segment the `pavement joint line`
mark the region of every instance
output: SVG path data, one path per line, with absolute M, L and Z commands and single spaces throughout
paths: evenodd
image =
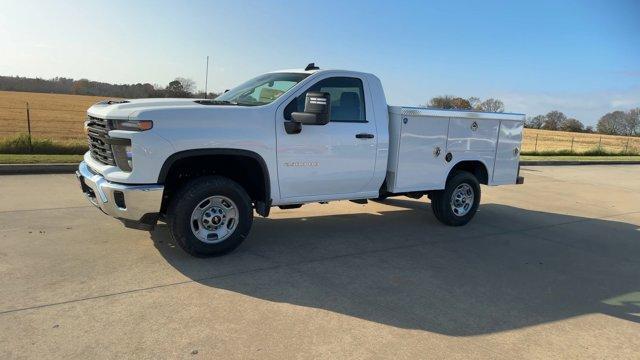
M 604 184 L 585 182 L 577 180 L 578 181 L 570 180 L 564 180 L 556 179 L 552 177 L 544 177 L 546 176 L 536 174 L 536 176 L 547 178 L 544 180 L 540 180 L 535 182 L 535 184 L 553 183 L 572 184 L 576 184 L 585 185 L 589 186 L 602 187 L 606 186 L 616 188 L 623 189 L 623 190 L 635 192 L 637 190 L 614 184 Z M 525 181 L 526 183 L 526 176 Z
M 84 206 L 80 206 L 62 207 L 52 208 L 34 209 L 30 209 L 10 210 L 6 210 L 0 211 L 0 214 L 9 213 L 27 212 L 42 211 L 58 210 L 73 209 L 93 208 L 95 206 L 91 205 L 88 205 Z
M 205 282 L 209 280 L 218 279 L 264 271 L 310 264 L 343 258 L 366 255 L 390 251 L 408 249 L 423 246 L 429 246 L 437 244 L 463 241 L 473 237 L 481 238 L 504 235 L 508 234 L 564 225 L 604 219 L 632 214 L 640 213 L 640 211 L 634 211 L 593 218 L 588 218 L 555 224 L 543 225 L 520 229 L 509 230 L 497 233 L 491 233 L 480 235 L 472 235 L 459 238 L 456 240 L 442 240 L 424 243 L 423 242 L 394 247 L 338 255 L 290 263 L 276 263 L 275 265 L 224 274 L 208 276 L 201 278 L 188 280 L 166 284 L 162 284 L 143 288 L 132 289 L 114 293 L 105 294 L 82 298 L 15 309 L 0 311 L 0 315 L 4 315 L 24 311 L 33 310 L 85 301 L 118 296 L 181 285 Z
M 614 260 L 618 262 L 625 262 L 633 264 L 637 264 L 637 262 L 632 259 L 612 257 L 613 256 L 606 255 L 599 252 L 592 252 L 584 248 L 554 240 L 546 238 L 534 233 L 527 234 L 527 235 L 537 239 L 543 241 L 547 242 L 570 249 L 580 252 L 586 253 L 592 256 L 606 259 L 610 259 Z

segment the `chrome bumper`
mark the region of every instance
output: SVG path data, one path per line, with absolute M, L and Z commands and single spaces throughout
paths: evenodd
M 83 192 L 90 202 L 101 210 L 106 214 L 123 221 L 126 225 L 130 227 L 146 229 L 151 228 L 155 225 L 161 205 L 164 186 L 155 184 L 149 185 L 129 185 L 110 182 L 99 174 L 93 172 L 85 162 L 81 162 L 78 170 L 76 174 Z

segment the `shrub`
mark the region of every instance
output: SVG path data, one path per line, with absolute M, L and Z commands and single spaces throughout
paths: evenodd
M 604 149 L 600 147 L 595 147 L 587 151 L 579 152 L 572 151 L 568 149 L 560 150 L 527 151 L 523 151 L 521 155 L 546 156 L 636 156 L 640 155 L 640 153 L 635 151 L 609 151 Z
M 16 136 L 7 138 L 0 139 L 0 153 L 9 154 L 27 154 L 31 153 L 36 154 L 84 154 L 88 149 L 87 143 L 83 141 L 55 141 L 51 139 L 32 137 L 31 140 L 31 147 L 29 144 L 29 135 L 25 134 L 21 134 Z

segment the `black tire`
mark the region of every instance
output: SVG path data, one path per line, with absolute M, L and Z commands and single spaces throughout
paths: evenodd
M 245 190 L 237 183 L 227 178 L 219 176 L 204 176 L 192 180 L 187 183 L 175 193 L 167 211 L 167 222 L 173 240 L 185 251 L 193 256 L 204 257 L 221 255 L 230 252 L 240 245 L 247 236 L 251 228 L 253 219 L 253 210 L 251 201 Z M 204 200 L 213 196 L 219 196 L 231 199 L 237 209 L 237 223 L 233 232 L 224 239 L 216 243 L 207 243 L 199 239 L 192 230 L 191 216 L 197 206 Z
M 380 195 L 380 196 L 376 198 L 372 198 L 371 200 L 377 202 L 384 202 L 387 198 L 388 200 L 388 196 L 386 195 Z
M 441 206 L 437 203 L 440 201 L 441 193 L 445 191 L 444 190 L 441 190 L 437 191 L 433 191 L 429 196 L 429 197 L 431 201 L 431 207 L 434 214 L 437 220 L 441 221 L 441 217 L 439 209 L 440 207 Z
M 446 185 L 444 190 L 436 191 L 431 194 L 431 201 L 432 209 L 436 218 L 445 225 L 454 226 L 461 226 L 467 224 L 474 216 L 479 206 L 481 195 L 480 184 L 474 175 L 466 171 L 456 171 L 447 181 Z M 454 191 L 464 184 L 468 185 L 473 194 L 473 200 L 470 204 L 468 211 L 462 215 L 457 214 L 452 208 L 451 201 Z

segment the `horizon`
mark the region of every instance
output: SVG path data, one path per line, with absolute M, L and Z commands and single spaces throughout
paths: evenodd
M 62 77 L 120 84 L 150 83 L 164 86 L 176 77 L 194 79 L 198 90 L 204 90 L 205 60 L 209 54 L 209 91 L 220 92 L 264 72 L 289 68 L 302 68 L 312 61 L 322 68 L 341 68 L 373 73 L 381 79 L 390 105 L 422 106 L 432 97 L 442 95 L 502 99 L 506 112 L 524 113 L 531 116 L 558 110 L 592 127 L 604 113 L 640 107 L 640 23 L 634 18 L 640 11 L 640 3 L 633 1 L 585 1 L 577 5 L 544 1 L 533 4 L 515 4 L 497 1 L 451 5 L 445 2 L 407 2 L 402 5 L 379 1 L 341 3 L 327 0 L 320 6 L 281 1 L 274 3 L 220 1 L 214 6 L 201 0 L 176 7 L 167 1 L 130 4 L 120 0 L 105 8 L 97 2 L 65 2 L 63 6 L 41 1 L 24 2 L 12 1 L 5 5 L 0 17 L 0 75 L 44 78 Z M 167 19 L 173 20 L 169 26 L 163 25 Z

